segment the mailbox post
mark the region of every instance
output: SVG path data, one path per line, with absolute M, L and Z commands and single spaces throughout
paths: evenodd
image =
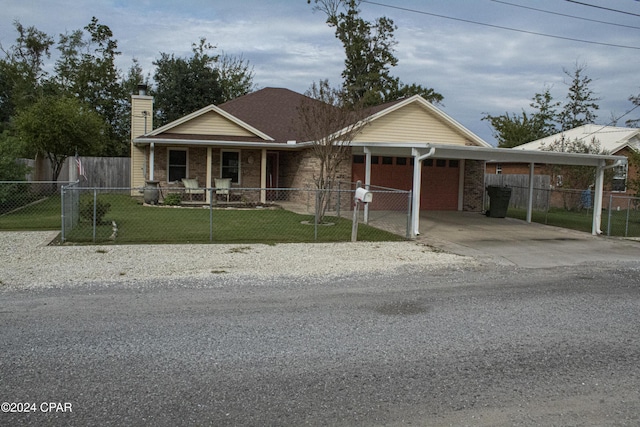
M 355 192 L 354 203 L 353 215 L 352 232 L 351 241 L 356 243 L 357 239 L 358 221 L 358 216 L 359 204 L 362 203 L 366 204 L 372 202 L 373 195 L 374 194 L 362 187 L 358 187 Z

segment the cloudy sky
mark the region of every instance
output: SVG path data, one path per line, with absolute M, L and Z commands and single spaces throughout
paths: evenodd
M 400 63 L 391 73 L 406 83 L 417 83 L 434 89 L 444 95 L 443 111 L 490 143 L 494 143 L 491 128 L 482 118 L 485 112 L 496 115 L 527 109 L 532 97 L 548 86 L 556 100 L 565 100 L 568 79 L 562 69 L 573 70 L 577 64 L 586 65 L 587 75 L 593 79 L 592 88 L 600 98 L 599 124 L 606 124 L 633 108 L 627 97 L 640 94 L 640 0 L 504 0 L 374 0 L 361 3 L 362 16 L 370 21 L 382 15 L 392 18 L 396 25 L 396 54 Z M 303 93 L 315 80 L 328 79 L 335 86 L 340 85 L 344 56 L 342 47 L 325 21 L 325 16 L 308 5 L 306 0 L 28 0 L 3 0 L 0 21 L 0 45 L 9 47 L 17 37 L 12 22 L 17 20 L 26 26 L 33 26 L 53 36 L 83 28 L 95 16 L 112 30 L 122 52 L 118 65 L 123 70 L 128 69 L 133 58 L 137 58 L 147 73 L 153 71 L 152 62 L 163 52 L 185 57 L 191 53 L 191 44 L 204 37 L 222 52 L 243 58 L 253 65 L 257 87 L 284 87 Z M 640 117 L 640 108 L 617 122 L 622 127 L 626 119 Z

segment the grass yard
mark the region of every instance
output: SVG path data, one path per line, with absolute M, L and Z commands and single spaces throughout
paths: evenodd
M 123 244 L 162 243 L 263 243 L 269 244 L 291 242 L 323 242 L 350 241 L 352 221 L 342 218 L 325 218 L 334 225 L 319 225 L 316 240 L 314 225 L 303 224 L 304 220 L 313 222 L 313 217 L 279 209 L 214 209 L 211 217 L 209 209 L 201 208 L 146 206 L 128 195 L 98 194 L 98 200 L 111 206 L 95 229 L 95 242 Z M 56 196 L 25 209 L 0 217 L 0 230 L 61 230 L 60 197 Z M 92 243 L 94 239 L 94 230 L 92 221 L 81 216 L 77 226 L 67 233 L 66 240 L 73 243 Z M 375 228 L 360 223 L 358 233 L 358 241 L 403 241 L 403 237 Z M 81 198 L 81 206 L 86 203 L 92 204 L 92 194 L 84 194 Z M 115 240 L 110 239 L 113 233 L 112 221 L 118 226 Z
M 0 230 L 10 231 L 27 230 L 61 230 L 61 204 L 60 195 L 53 195 L 24 205 L 0 216 Z
M 532 211 L 532 221 L 539 223 L 587 232 L 592 232 L 592 210 L 572 211 L 568 211 L 560 209 L 550 209 L 548 213 L 541 211 Z M 610 236 L 640 237 L 640 210 L 631 210 L 611 211 Z M 525 220 L 526 218 L 526 210 L 509 208 L 507 215 L 510 217 Z M 604 234 L 607 234 L 609 227 L 609 211 L 602 211 L 601 228 Z

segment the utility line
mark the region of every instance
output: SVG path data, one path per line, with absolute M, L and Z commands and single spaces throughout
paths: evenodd
M 640 50 L 640 47 L 634 46 L 622 45 L 578 39 L 574 38 L 554 35 L 518 29 L 475 21 L 443 15 L 402 7 L 389 5 L 367 0 L 361 0 L 361 2 L 378 6 L 420 14 L 446 19 L 478 25 L 505 30 L 546 37 L 596 45 L 621 48 L 627 49 Z
M 489 0 L 491 1 L 502 4 L 521 8 L 535 11 L 565 17 L 592 22 L 609 25 L 629 28 L 636 29 L 640 29 L 640 27 L 598 20 L 580 17 L 572 15 L 540 9 L 532 7 L 510 3 L 505 1 L 497 0 Z M 640 0 L 634 0 L 639 2 Z
M 590 4 L 577 1 L 573 0 L 564 0 L 568 2 L 599 9 L 606 10 L 618 13 L 636 16 L 640 17 L 640 14 L 637 14 L 629 12 L 619 10 L 600 6 Z

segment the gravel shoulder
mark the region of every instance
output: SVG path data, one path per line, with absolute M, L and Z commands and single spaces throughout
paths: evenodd
M 303 277 L 388 272 L 401 268 L 431 269 L 476 264 L 474 258 L 445 253 L 422 243 L 412 241 L 400 242 L 371 242 L 315 244 L 279 244 L 275 245 L 249 244 L 118 245 L 48 246 L 58 232 L 1 232 L 0 237 L 0 286 L 7 288 L 31 288 L 59 286 L 95 281 L 108 282 L 128 282 L 158 278 L 168 279 L 182 277 L 206 278 L 213 275 L 266 277 L 279 276 Z

